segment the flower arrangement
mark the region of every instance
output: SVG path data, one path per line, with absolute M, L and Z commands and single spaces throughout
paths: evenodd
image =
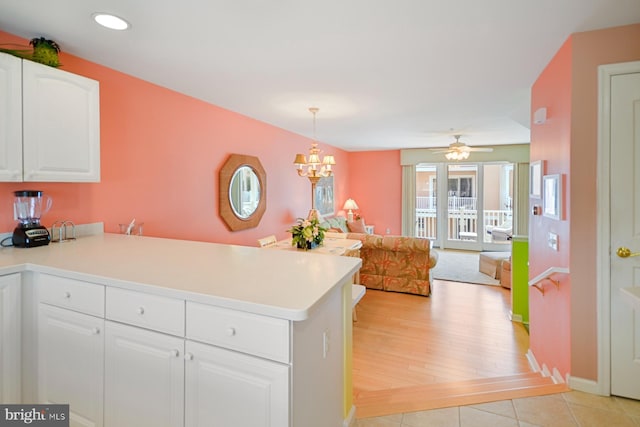
M 292 233 L 292 245 L 295 245 L 299 248 L 307 250 L 323 243 L 326 228 L 320 226 L 317 218 L 309 220 L 308 219 L 298 218 L 298 223 L 286 231 Z

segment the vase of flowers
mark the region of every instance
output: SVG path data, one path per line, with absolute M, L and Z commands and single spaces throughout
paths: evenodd
M 288 231 L 292 234 L 292 244 L 303 250 L 308 250 L 321 245 L 324 239 L 325 228 L 319 225 L 319 220 L 316 218 L 310 220 L 301 218 L 298 218 L 298 223 L 290 228 Z

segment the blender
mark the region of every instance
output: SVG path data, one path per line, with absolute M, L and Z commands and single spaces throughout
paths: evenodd
M 24 247 L 24 248 L 48 245 L 50 241 L 50 235 L 47 229 L 40 224 L 40 217 L 50 209 L 53 200 L 47 196 L 43 197 L 43 192 L 34 190 L 22 190 L 14 192 L 14 219 L 19 222 L 18 226 L 14 229 L 12 239 L 14 247 Z

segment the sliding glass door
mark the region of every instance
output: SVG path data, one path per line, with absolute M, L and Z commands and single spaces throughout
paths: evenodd
M 443 163 L 439 164 L 416 164 L 416 219 L 415 236 L 433 239 L 436 247 L 469 250 L 508 250 L 512 233 L 511 229 L 513 186 L 513 164 L 501 163 Z
M 437 241 L 438 239 L 438 223 L 437 219 L 438 215 L 437 209 L 438 179 L 438 165 L 417 165 L 416 170 L 416 213 L 415 217 L 416 221 L 415 232 L 416 237 L 428 238 Z
M 485 164 L 483 167 L 484 171 L 483 206 L 483 223 L 482 246 L 483 250 L 509 251 L 513 232 L 514 164 Z
M 447 200 L 446 247 L 474 250 L 479 250 L 478 241 L 478 221 L 479 215 L 478 204 L 479 168 L 477 164 L 448 164 L 446 169 L 447 177 Z

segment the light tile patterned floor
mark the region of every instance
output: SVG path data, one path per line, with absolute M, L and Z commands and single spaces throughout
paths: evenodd
M 498 427 L 569 426 L 592 427 L 640 427 L 640 401 L 626 399 L 615 397 L 604 397 L 573 391 L 566 393 L 544 396 L 501 401 L 484 404 L 456 407 L 362 419 L 357 420 L 356 427 Z

